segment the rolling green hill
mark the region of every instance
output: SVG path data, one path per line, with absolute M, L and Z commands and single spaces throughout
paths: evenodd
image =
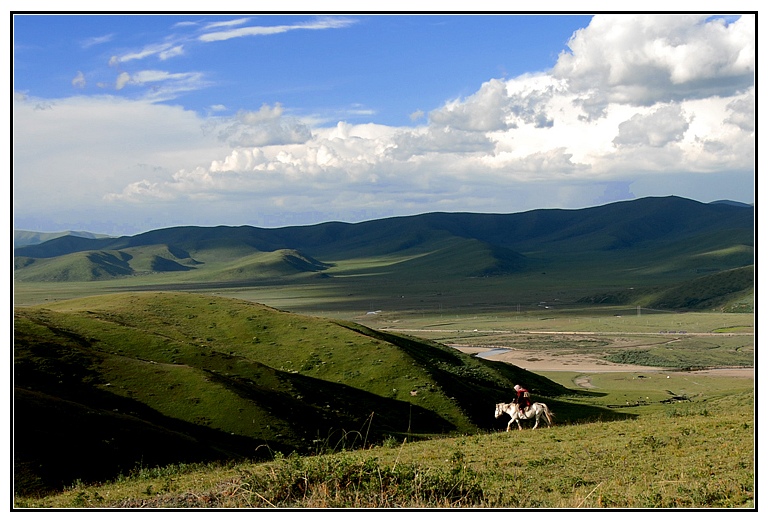
M 76 480 L 101 480 L 141 465 L 267 457 L 278 451 L 307 453 L 396 437 L 423 438 L 441 434 L 471 433 L 496 427 L 488 407 L 510 398 L 512 385 L 522 382 L 557 411 L 560 422 L 593 418 L 612 419 L 617 415 L 603 409 L 572 405 L 561 398 L 575 393 L 543 377 L 506 364 L 478 359 L 433 342 L 372 330 L 356 324 L 302 316 L 243 301 L 186 293 L 125 293 L 63 301 L 45 306 L 16 308 L 14 316 L 14 463 L 16 488 L 27 492 L 56 488 Z
M 523 288 L 562 295 L 567 292 L 574 301 L 589 296 L 596 288 L 612 294 L 632 287 L 635 296 L 646 297 L 664 287 L 680 285 L 700 277 L 754 264 L 754 207 L 719 203 L 705 204 L 677 197 L 646 198 L 577 210 L 547 209 L 511 214 L 435 213 L 370 221 L 354 224 L 333 222 L 309 226 L 266 229 L 255 227 L 173 227 L 125 237 L 92 239 L 67 236 L 15 249 L 14 279 L 19 282 L 79 282 L 114 280 L 122 287 L 165 289 L 173 285 L 183 289 L 243 286 L 308 284 L 326 278 L 326 287 L 339 296 L 361 295 L 379 289 L 389 289 L 394 297 L 416 288 L 434 294 L 433 287 L 479 287 L 477 278 L 494 278 L 493 288 L 507 295 Z M 684 307 L 701 309 L 719 298 L 711 296 L 705 300 L 689 300 Z M 526 295 L 506 298 L 517 303 L 530 297 Z M 382 298 L 371 295 L 367 301 Z
M 720 272 L 691 280 L 659 291 L 650 303 L 651 307 L 667 309 L 712 309 L 719 308 L 725 310 L 739 309 L 733 304 L 744 302 L 752 302 L 754 298 L 754 265 Z
M 101 280 L 133 274 L 133 270 L 128 263 L 130 255 L 120 251 L 83 251 L 50 258 L 40 258 L 18 257 L 14 260 L 14 276 L 19 281 L 40 281 L 59 282 Z
M 602 293 L 581 298 L 580 303 L 620 305 L 638 304 L 648 308 L 668 310 L 718 310 L 726 312 L 752 312 L 754 300 L 754 265 L 727 270 L 718 271 L 676 284 L 659 287 L 653 287 Z
M 315 273 L 323 271 L 329 266 L 321 262 L 292 249 L 279 249 L 272 252 L 257 252 L 253 254 L 243 256 L 219 270 L 208 272 L 199 277 L 205 280 L 213 279 L 217 281 L 251 281 L 263 278 L 278 278 L 307 273 Z

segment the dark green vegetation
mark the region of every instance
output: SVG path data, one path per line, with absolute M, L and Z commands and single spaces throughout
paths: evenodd
M 675 197 L 641 199 L 579 210 L 540 210 L 514 214 L 437 213 L 371 221 L 357 224 L 327 223 L 312 226 L 265 229 L 250 227 L 178 227 L 153 231 L 129 237 L 92 239 L 69 236 L 15 249 L 16 295 L 34 300 L 44 282 L 78 283 L 79 295 L 129 290 L 217 290 L 230 293 L 255 291 L 244 297 L 295 311 L 396 309 L 401 310 L 496 310 L 500 307 L 535 307 L 540 301 L 637 305 L 667 309 L 736 310 L 749 313 L 753 283 L 754 208 L 724 204 L 706 204 Z M 302 297 L 285 307 L 271 298 Z
M 670 310 L 722 310 L 726 312 L 751 312 L 752 308 L 746 299 L 750 296 L 754 281 L 754 265 L 725 270 L 658 288 L 651 287 L 640 289 L 622 290 L 618 292 L 605 293 L 580 299 L 578 303 L 589 303 L 605 305 L 640 304 L 645 307 Z
M 557 399 L 574 393 L 553 381 L 506 364 L 481 360 L 429 341 L 372 330 L 357 324 L 301 316 L 242 301 L 183 293 L 137 293 L 84 298 L 41 307 L 16 308 L 14 321 L 15 459 L 16 488 L 20 493 L 59 488 L 77 479 L 88 481 L 108 479 L 142 464 L 150 466 L 181 462 L 267 457 L 274 451 L 312 453 L 320 449 L 379 443 L 387 438 L 408 439 L 477 432 L 505 426 L 488 415 L 490 406 L 499 401 L 508 401 L 513 384 L 524 381 L 536 396 L 547 399 L 561 422 L 627 417 L 604 409 Z
M 276 455 L 273 460 L 259 463 L 246 461 L 225 465 L 207 464 L 141 468 L 106 484 L 75 484 L 58 495 L 44 498 L 17 498 L 20 507 L 219 508 L 350 507 L 394 508 L 399 507 L 619 508 L 755 508 L 754 395 L 749 391 L 693 403 L 678 403 L 652 415 L 608 423 L 561 425 L 544 430 L 472 435 L 408 443 L 391 439 L 371 449 L 322 454 L 309 457 Z

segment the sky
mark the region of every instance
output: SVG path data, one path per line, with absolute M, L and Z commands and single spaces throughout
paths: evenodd
M 641 197 L 675 195 L 705 202 L 723 199 L 755 203 L 755 15 L 645 14 L 622 13 L 590 15 L 520 14 L 373 14 L 348 12 L 344 14 L 121 14 L 117 15 L 17 14 L 12 20 L 13 227 L 44 232 L 79 230 L 118 235 L 180 225 L 249 225 L 275 227 L 337 221 L 352 222 L 437 211 L 512 213 L 544 208 L 582 208 Z

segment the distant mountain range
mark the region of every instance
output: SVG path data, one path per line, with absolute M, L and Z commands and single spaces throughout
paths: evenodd
M 742 207 L 753 207 L 753 204 L 748 204 L 740 202 L 738 202 L 730 200 L 717 200 L 709 203 L 713 204 L 717 204 L 732 205 Z
M 630 274 L 642 285 L 670 284 L 749 265 L 754 263 L 754 207 L 727 201 L 706 204 L 678 197 L 655 197 L 615 203 L 578 210 L 545 209 L 511 214 L 447 213 L 442 212 L 375 220 L 354 224 L 337 222 L 271 229 L 248 226 L 177 227 L 155 230 L 132 236 L 94 238 L 71 234 L 33 245 L 18 246 L 15 250 L 15 280 L 20 281 L 91 281 L 144 276 L 141 284 L 158 283 L 170 277 L 174 283 L 227 282 L 232 285 L 247 285 L 265 281 L 295 282 L 303 279 L 341 276 L 364 262 L 408 282 L 437 278 L 532 277 L 545 273 L 565 280 L 603 281 L 607 286 Z
M 108 237 L 107 235 L 99 234 L 83 231 L 65 231 L 49 233 L 47 232 L 38 232 L 23 230 L 14 230 L 14 247 L 20 247 L 39 244 L 55 238 L 66 236 L 73 236 L 87 238 L 104 238 Z

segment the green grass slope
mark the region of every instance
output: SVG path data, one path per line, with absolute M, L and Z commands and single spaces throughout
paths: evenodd
M 163 244 L 134 246 L 112 251 L 84 251 L 47 258 L 16 257 L 14 261 L 14 276 L 17 281 L 58 282 L 96 281 L 109 279 L 160 274 L 172 274 L 173 281 L 242 281 L 283 278 L 289 278 L 298 274 L 315 273 L 328 269 L 328 265 L 292 249 L 282 249 L 271 252 L 261 252 L 237 242 L 217 241 L 214 245 L 200 246 L 191 254 L 184 249 Z
M 558 397 L 574 393 L 547 379 L 512 366 L 478 359 L 435 343 L 375 331 L 356 325 L 296 315 L 244 301 L 181 293 L 135 293 L 84 298 L 37 307 L 17 308 L 14 316 L 15 466 L 17 486 L 29 489 L 57 488 L 78 478 L 95 480 L 128 471 L 136 462 L 148 465 L 241 457 L 257 458 L 278 450 L 312 453 L 316 448 L 349 444 L 351 440 L 374 442 L 389 437 L 418 437 L 493 429 L 497 423 L 488 414 L 495 402 L 510 400 L 512 385 L 521 381 L 563 414 L 560 421 L 614 416 L 602 408 L 573 407 Z M 55 442 L 50 442 L 51 419 L 57 422 Z
M 110 279 L 132 275 L 134 271 L 129 263 L 130 255 L 119 251 L 83 251 L 51 258 L 31 258 L 23 257 L 14 259 L 14 277 L 19 281 L 69 282 L 74 281 L 90 281 Z
M 16 258 L 14 265 L 14 277 L 18 281 L 74 282 L 81 281 L 94 281 L 161 272 L 191 271 L 198 262 L 190 258 L 180 259 L 173 255 L 165 244 L 150 247 L 111 251 L 85 251 L 49 258 Z
M 707 310 L 717 309 L 722 310 L 734 310 L 734 303 L 746 302 L 748 298 L 754 294 L 754 265 L 728 270 L 700 277 L 674 286 L 658 293 L 650 303 L 651 307 L 666 309 Z M 750 312 L 752 308 L 741 307 L 739 312 Z
M 408 443 L 394 442 L 358 450 L 313 456 L 277 456 L 269 461 L 140 468 L 130 475 L 103 484 L 78 483 L 60 493 L 44 497 L 15 496 L 14 507 L 24 509 L 147 508 L 156 509 L 319 509 L 323 508 L 420 509 L 446 508 L 592 510 L 603 509 L 728 510 L 757 508 L 756 476 L 757 468 L 754 391 L 736 389 L 724 397 L 709 395 L 696 401 L 666 405 L 659 411 L 621 422 L 557 425 L 550 429 L 481 434 Z
M 492 245 L 473 239 L 452 238 L 448 241 L 432 244 L 430 252 L 410 258 L 392 267 L 393 271 L 401 274 L 405 274 L 414 279 L 428 279 L 436 274 L 446 277 L 456 277 L 461 278 L 495 276 L 507 275 L 521 272 L 527 266 L 525 257 L 509 249 Z
M 229 287 L 254 285 L 266 280 L 271 284 L 303 284 L 320 276 L 336 276 L 327 284 L 342 297 L 357 293 L 360 282 L 368 288 L 392 289 L 392 295 L 407 295 L 407 290 L 427 286 L 447 287 L 470 286 L 469 279 L 494 277 L 494 288 L 513 290 L 533 287 L 548 292 L 575 294 L 590 289 L 634 289 L 676 285 L 713 272 L 754 264 L 754 208 L 731 205 L 705 204 L 677 197 L 647 198 L 578 210 L 545 209 L 513 214 L 434 213 L 351 224 L 334 222 L 310 226 L 267 229 L 252 227 L 178 227 L 156 230 L 130 237 L 90 239 L 69 236 L 15 249 L 15 277 L 18 282 L 81 281 L 121 278 L 120 286 L 130 285 L 130 275 L 142 289 L 183 284 L 186 291 L 194 284 L 207 289 L 219 282 Z M 100 267 L 85 266 L 84 256 L 103 252 L 122 257 L 130 270 L 121 272 L 103 259 Z
M 281 249 L 271 252 L 260 252 L 236 258 L 229 262 L 220 264 L 222 268 L 209 270 L 199 275 L 192 275 L 196 279 L 201 279 L 205 281 L 244 281 L 283 278 L 289 278 L 296 275 L 315 274 L 326 270 L 329 265 L 292 249 Z
M 748 313 L 754 311 L 754 265 L 727 270 L 711 269 L 712 273 L 682 282 L 661 287 L 644 288 L 596 294 L 579 299 L 580 303 L 627 305 L 639 305 L 649 308 L 667 310 L 702 311 L 715 310 L 726 312 L 737 312 Z

